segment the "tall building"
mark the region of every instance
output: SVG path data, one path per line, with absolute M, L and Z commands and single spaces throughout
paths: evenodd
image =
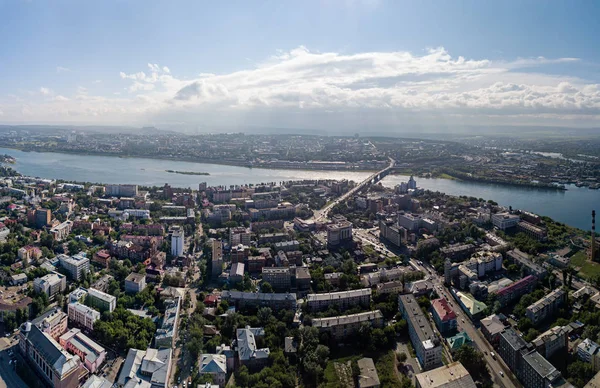
M 335 247 L 352 242 L 352 223 L 344 219 L 337 222 L 333 224 L 327 225 L 327 245 L 331 247 Z
M 236 227 L 230 228 L 229 241 L 231 246 L 235 246 L 241 244 L 247 246 L 249 246 L 251 242 L 251 233 L 249 229 L 244 227 Z M 284 235 L 287 237 L 287 234 Z
M 505 230 L 517 226 L 520 220 L 520 216 L 504 212 L 502 213 L 497 213 L 492 215 L 492 222 L 494 226 L 501 230 Z
M 211 271 L 212 277 L 216 277 L 220 276 L 223 270 L 223 249 L 221 241 L 215 239 L 212 243 L 212 257 L 211 261 L 212 265 L 212 269 Z
M 425 316 L 413 294 L 399 295 L 399 310 L 403 317 L 407 321 L 409 332 L 409 336 L 416 352 L 419 363 L 424 370 L 435 368 L 442 364 L 442 348 L 441 343 L 435 334 L 428 320 Z
M 94 288 L 89 288 L 87 296 L 87 304 L 91 307 L 95 308 L 102 312 L 107 311 L 112 312 L 116 307 L 116 297 L 101 291 Z
M 53 309 L 30 322 L 23 323 L 20 328 L 19 337 L 19 347 L 24 357 L 45 384 L 57 388 L 70 388 L 79 386 L 79 374 L 81 370 L 81 362 L 79 356 L 69 354 L 56 340 L 67 330 L 67 316 L 58 309 Z
M 71 279 L 78 281 L 83 278 L 84 274 L 89 273 L 89 260 L 83 251 L 77 254 L 70 257 L 64 254 L 59 256 L 59 260 L 60 264 L 69 274 Z
M 51 225 L 51 221 L 52 217 L 51 210 L 42 208 L 35 210 L 35 224 L 36 228 L 40 228 Z
M 451 308 L 446 299 L 440 298 L 441 299 L 436 299 L 431 302 L 432 311 L 432 315 L 440 333 L 443 334 L 450 333 L 457 329 L 457 325 L 456 314 Z
M 146 287 L 146 282 L 144 274 L 136 273 L 130 273 L 125 280 L 125 293 L 138 293 L 143 291 Z
M 138 185 L 122 184 L 109 184 L 111 185 L 106 185 L 105 190 L 107 195 L 111 196 L 120 197 L 134 197 L 138 195 Z
M 291 284 L 291 273 L 289 267 L 263 267 L 262 270 L 262 278 L 263 282 L 269 283 L 274 289 L 279 290 L 286 290 L 290 288 Z
M 182 256 L 184 252 L 184 229 L 179 226 L 172 226 L 171 247 L 171 255 L 174 257 Z
M 41 293 L 45 293 L 51 300 L 57 293 L 62 292 L 66 289 L 66 277 L 63 275 L 56 272 L 52 272 L 42 277 L 34 279 L 34 291 Z
M 416 181 L 412 175 L 411 175 L 408 181 L 408 189 L 416 190 L 415 189 L 417 188 L 417 184 Z

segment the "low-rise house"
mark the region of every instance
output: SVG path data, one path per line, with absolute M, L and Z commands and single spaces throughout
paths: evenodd
M 264 336 L 264 328 L 251 328 L 249 325 L 244 328 L 238 328 L 236 332 L 236 347 L 240 364 L 245 365 L 250 369 L 257 369 L 263 367 L 267 364 L 270 352 L 269 348 L 258 348 L 256 340 L 256 337 L 260 337 Z
M 198 374 L 201 376 L 209 376 L 212 378 L 212 382 L 222 388 L 226 384 L 227 370 L 226 356 L 222 354 L 202 354 L 200 358 L 199 365 L 199 370 Z

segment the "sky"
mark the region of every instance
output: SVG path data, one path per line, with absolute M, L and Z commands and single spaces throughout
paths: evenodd
M 206 131 L 216 128 L 242 128 L 246 126 L 315 129 L 334 132 L 402 131 L 428 127 L 447 129 L 496 125 L 600 127 L 600 2 L 594 1 L 401 1 L 370 0 L 236 1 L 124 1 L 0 0 L 0 124 L 128 125 Z

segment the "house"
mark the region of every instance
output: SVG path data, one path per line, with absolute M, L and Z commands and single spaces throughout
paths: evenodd
M 263 328 L 251 328 L 249 325 L 244 328 L 238 328 L 236 332 L 236 344 L 238 356 L 240 364 L 245 365 L 250 369 L 254 369 L 263 367 L 267 364 L 270 352 L 269 348 L 265 348 L 259 349 L 256 342 L 256 337 L 263 337 L 265 333 Z
M 201 376 L 206 376 L 208 375 L 212 377 L 212 382 L 222 387 L 226 384 L 227 370 L 226 360 L 226 356 L 222 354 L 204 354 L 200 356 L 199 366 L 199 370 L 198 374 Z

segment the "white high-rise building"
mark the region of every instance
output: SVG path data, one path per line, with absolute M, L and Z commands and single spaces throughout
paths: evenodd
M 183 229 L 179 226 L 172 226 L 171 249 L 171 255 L 175 257 L 182 256 L 184 252 L 184 233 Z

